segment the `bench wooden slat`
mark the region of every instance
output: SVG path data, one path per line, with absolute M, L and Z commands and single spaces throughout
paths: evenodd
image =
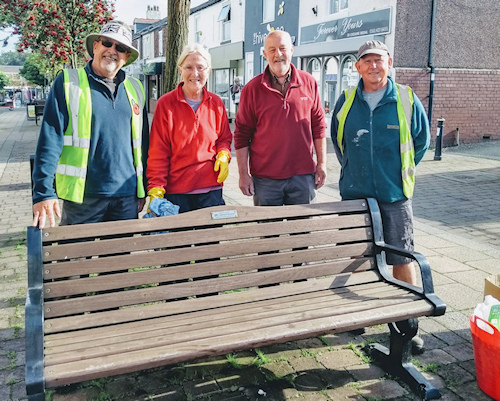
M 196 263 L 188 265 L 163 267 L 137 271 L 131 271 L 124 273 L 118 273 L 101 276 L 76 278 L 71 280 L 48 282 L 44 287 L 46 300 L 83 293 L 85 303 L 85 294 L 94 292 L 150 285 L 157 285 L 162 283 L 220 275 L 239 274 L 234 277 L 235 285 L 233 289 L 242 288 L 238 281 L 240 276 L 256 270 L 277 267 L 289 268 L 292 264 L 297 265 L 307 263 L 315 268 L 309 268 L 307 277 L 302 274 L 301 278 L 311 278 L 320 275 L 333 275 L 341 272 L 356 271 L 366 258 L 351 259 L 350 261 L 340 260 L 337 267 L 345 269 L 339 271 L 335 264 L 316 272 L 318 265 L 332 257 L 331 249 L 326 248 L 319 252 L 315 249 L 307 249 L 291 252 L 284 252 L 265 255 L 256 255 L 252 258 L 236 259 L 230 259 Z M 258 285 L 260 278 L 256 276 L 252 276 L 256 282 L 249 286 Z M 363 252 L 368 251 L 367 245 L 362 245 Z M 320 257 L 323 259 L 314 260 L 311 255 Z M 204 286 L 204 283 L 196 283 L 200 286 Z M 317 262 L 314 266 L 311 262 Z M 369 268 L 365 264 L 364 269 Z M 331 267 L 331 271 L 325 270 Z M 191 269 L 187 273 L 186 269 Z M 282 277 L 284 282 L 286 277 Z
M 115 238 L 96 241 L 95 240 L 75 243 L 47 245 L 44 250 L 44 261 L 66 260 L 70 257 L 75 258 L 106 255 L 113 253 L 119 254 L 143 250 L 150 250 L 162 248 L 173 248 L 190 244 L 197 244 L 206 243 L 208 238 L 214 241 L 231 241 L 263 236 L 262 226 L 253 225 L 239 226 L 233 227 L 229 226 L 213 228 L 205 230 L 196 230 L 178 231 L 161 234 L 157 234 L 153 236 L 143 235 L 124 238 Z M 340 215 L 326 216 L 320 219 L 309 219 L 273 222 L 266 223 L 266 230 L 272 235 L 279 235 L 321 231 L 325 230 L 329 231 L 343 229 L 361 227 L 370 227 L 370 219 L 368 214 L 361 214 L 357 215 Z
M 432 308 L 426 301 L 420 300 L 407 303 L 404 308 L 391 306 L 378 308 L 369 313 L 362 311 L 348 315 L 332 316 L 310 320 L 307 324 L 293 325 L 286 324 L 255 330 L 248 326 L 246 333 L 221 334 L 215 338 L 196 340 L 186 343 L 168 345 L 148 350 L 141 350 L 58 365 L 44 368 L 46 383 L 52 387 L 68 384 L 78 381 L 92 380 L 104 376 L 121 374 L 133 372 L 139 369 L 147 369 L 213 355 L 219 355 L 244 349 L 262 347 L 278 342 L 290 341 L 363 327 L 374 324 L 381 324 L 422 315 L 431 312 Z
M 47 334 L 52 334 L 51 339 L 54 335 L 62 337 L 73 336 L 72 331 L 76 330 L 128 322 L 136 320 L 151 319 L 161 316 L 186 313 L 195 310 L 203 310 L 207 305 L 207 298 L 189 298 L 191 299 L 157 304 L 143 305 L 140 310 L 133 308 L 123 308 L 119 310 L 106 311 L 82 315 L 59 317 L 46 320 L 44 329 Z M 355 277 L 339 277 L 332 286 L 332 278 L 317 279 L 311 282 L 295 283 L 293 287 L 288 285 L 273 287 L 272 292 L 267 288 L 255 289 L 251 291 L 221 294 L 210 298 L 210 307 L 214 308 L 232 305 L 243 305 L 249 302 L 254 302 L 299 294 L 304 294 L 308 296 L 315 291 L 331 289 L 338 293 L 347 292 L 351 289 L 344 288 L 343 283 L 358 287 L 366 283 L 370 286 L 377 287 L 386 283 L 380 283 L 378 274 L 372 272 L 368 274 L 359 272 Z
M 99 328 L 96 324 L 89 329 L 67 332 L 59 332 L 55 334 L 49 334 L 45 336 L 45 346 L 51 348 L 69 344 L 86 343 L 91 340 L 94 344 L 101 339 L 112 338 L 125 332 L 131 334 L 149 332 L 150 328 L 149 323 L 154 323 L 156 327 L 173 327 L 180 320 L 181 324 L 196 323 L 206 320 L 210 323 L 215 321 L 212 316 L 207 317 L 207 311 L 202 309 L 197 304 L 195 298 L 176 302 L 185 304 L 181 314 L 172 312 L 169 304 L 163 304 L 163 308 L 154 316 L 120 324 L 112 323 L 106 320 L 110 313 L 105 312 Z M 286 293 L 286 304 L 291 305 L 298 303 L 305 305 L 310 304 L 314 305 L 321 304 L 322 299 L 326 297 L 330 300 L 336 299 L 340 303 L 343 298 L 347 304 L 353 298 L 364 300 L 387 295 L 395 288 L 388 287 L 386 283 L 374 282 L 376 283 L 361 284 L 354 287 L 323 290 L 319 290 L 314 292 L 291 294 Z M 255 299 L 244 303 L 233 303 L 229 301 L 222 305 L 217 305 L 208 311 L 215 309 L 224 310 L 224 316 L 231 314 L 243 315 L 251 302 L 253 309 L 260 308 L 272 308 L 283 303 L 283 297 L 269 298 L 262 299 L 262 295 L 251 297 Z M 120 327 L 119 332 L 113 328 L 108 326 Z M 211 301 L 212 298 L 199 301 L 204 302 Z M 228 293 L 222 296 L 230 298 Z M 222 318 L 217 314 L 217 321 Z M 234 296 L 232 300 L 239 301 Z M 253 292 L 261 292 L 259 289 Z M 294 285 L 299 286 L 300 282 Z M 189 318 L 185 316 L 189 313 Z
M 390 291 L 390 294 L 382 298 L 368 299 L 351 298 L 348 304 L 345 299 L 331 298 L 327 294 L 318 300 L 319 307 L 306 302 L 289 305 L 288 301 L 264 309 L 250 305 L 244 314 L 226 315 L 224 310 L 206 311 L 206 317 L 214 319 L 195 323 L 184 323 L 178 320 L 176 326 L 159 330 L 154 321 L 149 324 L 151 330 L 138 338 L 129 337 L 126 332 L 120 337 L 118 342 L 110 341 L 107 345 L 92 341 L 92 347 L 88 348 L 88 343 L 79 347 L 72 344 L 68 347 L 46 348 L 46 366 L 103 356 L 157 347 L 170 344 L 180 344 L 201 339 L 209 339 L 217 337 L 220 332 L 219 325 L 224 324 L 224 333 L 229 334 L 246 332 L 248 326 L 254 330 L 283 324 L 296 325 L 305 324 L 310 320 L 336 315 L 349 314 L 361 311 L 368 311 L 391 305 L 397 305 L 404 310 L 404 304 L 420 299 L 417 295 L 400 290 Z M 116 332 L 121 331 L 120 327 L 116 327 Z M 219 314 L 226 318 L 221 320 Z M 185 315 L 188 320 L 190 315 Z
M 309 234 L 285 236 L 270 238 L 218 243 L 214 238 L 212 244 L 190 247 L 188 251 L 184 248 L 167 250 L 159 250 L 155 252 L 138 253 L 92 259 L 87 259 L 56 264 L 44 264 L 44 276 L 45 280 L 74 276 L 108 272 L 138 268 L 171 264 L 190 263 L 191 261 L 242 256 L 248 257 L 253 254 L 296 248 L 300 248 L 340 243 L 353 243 L 357 242 L 364 243 L 372 240 L 372 231 L 366 227 L 352 230 L 326 233 L 318 232 Z M 340 258 L 343 254 L 336 253 L 336 248 L 343 249 L 339 246 L 332 250 L 330 259 Z
M 256 208 L 251 206 L 227 206 L 213 207 L 194 211 L 189 213 L 161 218 L 133 220 L 125 220 L 113 222 L 99 223 L 88 225 L 80 225 L 77 230 L 70 226 L 61 226 L 54 229 L 50 228 L 44 229 L 44 242 L 50 241 L 55 242 L 70 239 L 92 238 L 104 235 L 109 236 L 126 235 L 167 230 L 171 231 L 179 228 L 188 227 L 196 228 L 201 227 L 215 226 L 234 223 L 239 224 L 251 221 L 267 221 L 279 219 L 306 217 L 347 213 L 360 213 L 369 211 L 366 199 L 341 202 L 330 202 L 307 205 L 292 205 L 285 208 L 277 207 Z M 225 211 L 236 211 L 238 217 L 215 220 L 211 217 L 213 212 L 223 213 Z
M 159 318 L 139 321 L 94 329 L 83 330 L 62 336 L 58 334 L 46 336 L 45 342 L 46 354 L 54 354 L 88 347 L 88 342 L 91 341 L 93 347 L 116 343 L 126 343 L 132 340 L 145 340 L 149 337 L 155 337 L 154 331 L 159 330 L 172 334 L 201 329 L 237 321 L 243 322 L 284 315 L 290 311 L 297 314 L 297 319 L 301 320 L 300 313 L 306 311 L 323 309 L 331 314 L 345 313 L 344 307 L 371 300 L 391 298 L 397 295 L 402 298 L 415 295 L 394 287 L 375 287 L 371 284 L 359 286 L 355 291 L 343 291 L 339 292 L 327 290 L 275 299 L 259 301 L 242 305 L 231 305 L 219 308 L 204 310 L 196 310 L 179 315 L 164 316 Z
M 228 291 L 265 285 L 275 284 L 279 282 L 310 278 L 310 270 L 322 268 L 326 270 L 320 275 L 327 275 L 331 268 L 331 264 L 327 263 L 322 265 L 300 266 L 255 273 L 250 273 L 233 276 L 219 277 L 197 282 L 186 282 L 169 284 L 167 292 L 165 286 L 158 286 L 91 296 L 50 301 L 45 302 L 44 309 L 47 318 L 101 310 L 106 309 L 152 302 L 158 302 L 168 299 L 174 299 L 211 293 Z M 341 282 L 349 280 L 345 277 Z M 353 264 L 357 265 L 355 259 Z M 283 272 L 287 273 L 283 277 Z

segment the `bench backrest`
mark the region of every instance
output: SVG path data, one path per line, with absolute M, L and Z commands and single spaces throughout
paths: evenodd
M 211 304 L 219 298 L 209 296 L 218 293 L 240 293 L 245 290 L 260 288 L 267 293 L 287 291 L 287 283 L 304 281 L 303 292 L 310 291 L 311 279 L 329 277 L 327 288 L 342 288 L 348 280 L 354 284 L 358 281 L 377 280 L 378 276 L 375 266 L 372 220 L 366 200 L 359 200 L 295 206 L 265 207 L 221 206 L 168 217 L 58 227 L 45 229 L 28 228 L 29 286 L 43 289 L 44 331 L 50 333 L 62 332 L 85 327 L 92 327 L 137 319 L 137 306 L 141 306 L 141 318 L 154 317 L 170 301 L 172 313 L 182 313 L 176 309 L 176 300 L 189 298 L 200 304 Z

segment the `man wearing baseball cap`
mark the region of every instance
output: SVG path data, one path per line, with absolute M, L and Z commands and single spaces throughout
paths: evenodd
M 55 217 L 61 217 L 60 225 L 68 225 L 137 218 L 145 203 L 145 163 L 147 159 L 149 127 L 143 87 L 139 80 L 127 77 L 122 68 L 136 60 L 140 52 L 132 45 L 132 36 L 129 26 L 119 21 L 109 21 L 99 32 L 87 35 L 86 46 L 91 59 L 85 67 L 80 69 L 66 69 L 56 77 L 45 105 L 45 110 L 35 156 L 33 175 L 33 226 L 45 227 L 47 218 L 51 227 L 55 225 Z M 59 198 L 64 200 L 62 214 L 59 205 Z
M 380 206 L 386 243 L 413 251 L 413 222 L 412 199 L 415 182 L 415 169 L 429 147 L 430 135 L 428 119 L 422 104 L 418 98 L 408 86 L 396 84 L 389 74 L 393 62 L 388 47 L 380 41 L 369 40 L 359 48 L 355 65 L 361 77 L 356 88 L 345 90 L 339 98 L 335 106 L 331 127 L 331 136 L 341 168 L 339 184 L 340 193 L 343 199 L 357 199 L 371 197 L 377 199 Z M 393 265 L 393 274 L 396 279 L 415 285 L 417 282 L 415 269 L 411 259 L 392 254 L 387 254 L 387 263 Z M 412 349 L 414 353 L 420 353 L 424 350 L 422 338 L 416 336 L 412 341 Z

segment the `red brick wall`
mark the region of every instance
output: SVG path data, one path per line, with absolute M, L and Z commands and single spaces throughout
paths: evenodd
M 431 127 L 432 142 L 435 142 L 438 118 L 444 118 L 443 146 L 452 146 L 456 144 L 458 127 L 460 143 L 474 143 L 479 142 L 486 138 L 500 140 L 500 100 L 498 100 L 497 92 L 500 88 L 500 70 L 469 70 L 447 69 L 436 69 L 435 74 L 433 104 Z M 410 85 L 421 100 L 426 110 L 428 109 L 430 82 L 430 73 L 426 70 L 418 69 L 396 68 L 396 82 Z

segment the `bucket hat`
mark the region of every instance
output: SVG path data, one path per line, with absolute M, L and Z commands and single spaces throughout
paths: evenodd
M 86 38 L 86 49 L 92 59 L 94 57 L 93 50 L 93 45 L 95 41 L 102 37 L 108 38 L 127 46 L 130 50 L 130 55 L 124 67 L 131 64 L 139 57 L 139 52 L 132 44 L 132 34 L 129 26 L 123 22 L 113 20 L 104 25 L 99 33 L 95 33 L 89 34 Z

